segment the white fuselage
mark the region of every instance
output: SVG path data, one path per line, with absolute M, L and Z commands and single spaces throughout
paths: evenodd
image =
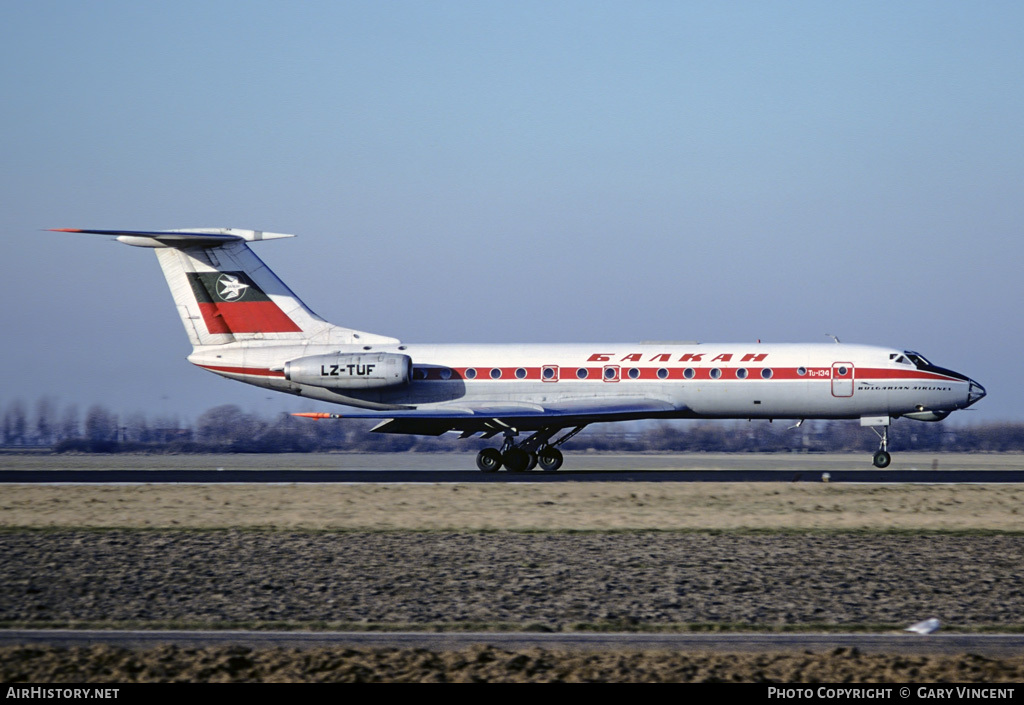
M 920 415 L 942 416 L 972 403 L 971 379 L 949 370 L 914 364 L 899 349 L 847 344 L 682 344 L 678 343 L 604 344 L 461 345 L 329 346 L 249 343 L 198 349 L 188 358 L 195 364 L 229 378 L 314 399 L 369 408 L 392 405 L 428 410 L 434 405 L 482 399 L 545 406 L 557 401 L 615 397 L 660 399 L 675 411 L 656 415 L 687 418 L 797 418 L 846 419 L 873 416 Z M 288 360 L 327 353 L 357 353 L 367 350 L 407 354 L 415 362 L 411 383 L 383 390 L 338 393 L 322 387 L 288 381 L 281 370 Z

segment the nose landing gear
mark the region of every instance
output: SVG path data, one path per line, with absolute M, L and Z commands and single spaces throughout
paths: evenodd
M 891 456 L 888 451 L 888 435 L 889 417 L 881 417 L 883 418 L 865 419 L 862 418 L 862 425 L 870 425 L 872 429 L 880 439 L 880 444 L 879 449 L 873 456 L 873 465 L 880 469 L 888 467 L 891 461 Z M 880 426 L 882 430 L 879 432 L 875 426 Z M 880 423 L 865 423 L 866 421 L 878 422 Z

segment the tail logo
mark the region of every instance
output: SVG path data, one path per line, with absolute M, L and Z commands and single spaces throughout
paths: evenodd
M 267 333 L 274 332 L 301 332 L 301 328 L 279 308 L 277 304 L 243 271 L 227 272 L 193 272 L 186 274 L 207 329 L 212 334 Z
M 216 283 L 216 291 L 219 298 L 226 302 L 230 302 L 239 301 L 244 298 L 246 291 L 251 286 L 240 281 L 238 277 L 230 274 L 222 274 L 218 279 Z

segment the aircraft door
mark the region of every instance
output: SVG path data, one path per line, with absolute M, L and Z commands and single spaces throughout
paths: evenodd
M 853 396 L 854 390 L 854 383 L 855 377 L 853 364 L 848 362 L 835 362 L 832 366 L 832 395 L 835 397 L 849 397 Z

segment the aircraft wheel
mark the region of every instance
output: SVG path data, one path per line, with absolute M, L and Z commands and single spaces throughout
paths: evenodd
M 524 450 L 517 448 L 511 448 L 501 456 L 502 461 L 509 472 L 524 472 L 527 468 L 530 462 L 529 454 Z
M 555 472 L 563 465 L 563 454 L 556 448 L 549 447 L 542 450 L 538 455 L 538 462 L 541 468 L 547 472 Z
M 538 464 L 539 459 L 537 454 L 532 452 L 528 452 L 529 460 L 528 465 L 527 463 L 526 471 L 532 471 Z
M 480 451 L 476 458 L 476 463 L 479 470 L 486 473 L 495 472 L 502 466 L 502 457 L 499 451 L 494 448 L 487 448 Z
M 873 465 L 878 468 L 885 468 L 891 463 L 891 457 L 889 453 L 885 451 L 880 450 L 873 455 Z

